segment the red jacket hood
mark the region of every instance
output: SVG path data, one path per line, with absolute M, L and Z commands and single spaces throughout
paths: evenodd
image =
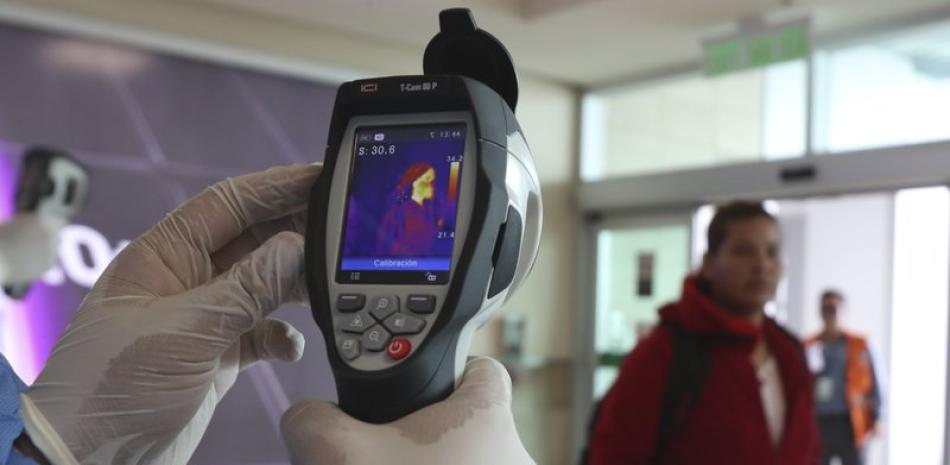
M 660 310 L 660 318 L 665 323 L 673 323 L 688 332 L 710 336 L 722 336 L 741 339 L 756 340 L 761 336 L 761 328 L 741 318 L 733 316 L 720 309 L 702 289 L 701 280 L 698 276 L 694 275 L 687 278 L 684 283 L 681 299 L 677 302 L 667 305 Z

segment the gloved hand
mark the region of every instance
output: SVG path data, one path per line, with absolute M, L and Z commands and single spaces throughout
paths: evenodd
M 511 382 L 507 371 L 496 360 L 481 358 L 469 362 L 459 388 L 446 400 L 429 406 L 392 423 L 383 425 L 368 424 L 352 418 L 332 404 L 315 400 L 296 403 L 282 417 L 281 428 L 293 465 L 379 465 L 384 464 L 447 465 L 534 465 L 519 439 L 511 412 Z
M 210 421 L 214 408 L 235 381 L 238 371 L 261 359 L 297 360 L 302 356 L 304 337 L 286 322 L 264 318 L 283 303 L 305 301 L 303 242 L 304 217 L 310 188 L 321 168 L 313 165 L 281 167 L 220 182 L 184 204 L 124 249 L 105 271 L 77 311 L 36 382 L 24 396 L 21 411 L 29 437 L 53 464 L 186 464 Z
M 54 265 L 58 247 L 58 233 L 65 224 L 65 219 L 50 215 L 40 215 L 32 213 L 21 213 L 0 225 L 0 284 L 25 284 L 35 280 Z

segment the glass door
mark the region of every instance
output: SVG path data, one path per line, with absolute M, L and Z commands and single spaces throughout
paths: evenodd
M 636 344 L 658 321 L 658 307 L 679 297 L 682 279 L 690 272 L 691 214 L 687 213 L 658 216 L 639 216 L 604 220 L 595 231 L 596 262 L 595 269 L 595 316 L 594 335 L 595 365 L 593 371 L 593 399 L 599 399 L 614 382 L 620 363 Z

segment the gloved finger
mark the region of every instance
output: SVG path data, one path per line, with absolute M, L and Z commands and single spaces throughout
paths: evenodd
M 177 221 L 187 226 L 197 223 L 199 227 L 187 229 L 191 234 L 184 238 L 199 249 L 213 252 L 224 246 L 250 226 L 294 213 L 306 207 L 310 189 L 322 169 L 321 165 L 290 165 L 276 167 L 260 172 L 225 180 L 216 184 L 181 206 L 170 215 L 173 222 Z
M 180 279 L 185 289 L 196 287 L 214 276 L 214 267 L 209 257 L 239 236 L 250 226 L 297 213 L 305 209 L 310 189 L 322 167 L 318 165 L 292 165 L 272 168 L 266 171 L 229 179 L 216 184 L 176 209 L 138 240 L 161 256 L 163 265 Z M 124 257 L 120 254 L 116 268 L 125 272 L 130 280 L 143 281 L 136 273 L 154 274 L 154 270 L 141 270 L 138 263 L 121 263 Z
M 215 315 L 219 320 L 215 323 L 214 332 L 228 341 L 237 341 L 240 336 L 254 328 L 261 320 L 282 304 L 297 301 L 305 282 L 304 273 L 304 238 L 295 232 L 283 232 L 274 236 L 207 285 L 189 291 L 186 298 L 190 307 L 207 315 Z
M 307 210 L 303 209 L 297 213 L 251 226 L 236 238 L 220 249 L 212 254 L 211 258 L 215 268 L 215 275 L 227 270 L 234 264 L 274 235 L 284 231 L 293 231 L 305 235 L 306 226 Z
M 336 405 L 318 400 L 308 400 L 293 404 L 282 416 L 280 428 L 284 442 L 290 454 L 291 463 L 295 465 L 314 464 L 341 465 L 346 463 L 346 453 L 353 450 L 350 443 L 353 439 L 362 444 L 373 444 L 375 440 L 373 427 L 357 421 L 339 409 Z
M 273 220 L 257 224 L 249 228 L 247 231 L 262 243 L 277 233 L 285 231 L 293 231 L 306 236 L 306 231 L 308 212 L 306 208 L 289 215 Z
M 240 369 L 244 370 L 258 361 L 277 360 L 288 362 L 296 362 L 302 357 L 305 346 L 305 338 L 299 331 L 286 321 L 275 319 L 264 319 L 250 331 L 241 336 L 240 343 L 241 354 L 240 359 Z

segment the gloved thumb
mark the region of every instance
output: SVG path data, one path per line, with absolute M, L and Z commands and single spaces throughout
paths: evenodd
M 332 404 L 316 400 L 305 401 L 293 405 L 282 417 L 281 431 L 292 461 L 294 465 L 395 463 L 434 464 L 450 463 L 463 464 L 534 464 L 519 439 L 510 410 L 511 389 L 510 378 L 502 365 L 493 359 L 479 358 L 468 363 L 461 385 L 445 400 L 431 405 L 389 424 L 377 425 L 362 422 L 351 417 Z
M 214 325 L 215 332 L 229 341 L 237 341 L 239 337 L 255 328 L 258 323 L 282 304 L 300 301 L 301 290 L 305 288 L 304 265 L 304 238 L 296 232 L 286 231 L 273 236 L 211 282 L 188 292 L 186 298 L 191 306 L 201 310 L 206 316 L 210 314 L 217 316 L 218 320 Z
M 359 449 L 376 442 L 375 426 L 359 422 L 343 412 L 335 405 L 328 402 L 317 400 L 306 400 L 294 404 L 282 416 L 280 428 L 284 442 L 290 454 L 290 462 L 295 465 L 326 464 L 341 464 L 346 463 L 348 452 L 353 453 L 354 440 Z
M 474 402 L 478 404 L 484 404 L 488 403 L 510 408 L 512 387 L 510 375 L 505 367 L 493 358 L 479 357 L 470 360 L 467 364 L 460 384 L 454 393 L 449 397 L 448 402 Z
M 275 319 L 264 319 L 250 331 L 241 336 L 240 345 L 240 371 L 259 361 L 276 360 L 287 362 L 296 362 L 302 357 L 305 346 L 305 338 L 299 331 L 286 321 Z
M 480 425 L 474 428 L 481 434 L 494 434 L 514 428 L 511 410 L 511 382 L 507 370 L 496 360 L 489 358 L 474 358 L 467 365 L 460 384 L 450 396 L 443 401 L 435 403 L 395 421 L 392 425 L 410 437 L 424 432 L 421 440 L 428 443 L 435 437 L 459 427 L 469 419 L 477 415 L 482 419 Z

